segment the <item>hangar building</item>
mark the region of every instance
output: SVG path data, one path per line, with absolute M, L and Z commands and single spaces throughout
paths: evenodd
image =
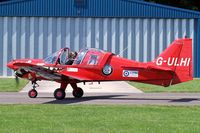
M 193 11 L 156 4 L 135 0 L 11 0 L 11 1 L 0 3 L 0 76 L 8 76 L 13 75 L 13 72 L 6 67 L 7 62 L 13 59 L 20 58 L 44 58 L 49 54 L 56 51 L 65 46 L 77 51 L 82 48 L 87 47 L 94 47 L 113 52 L 127 58 L 145 62 L 153 59 L 160 53 L 175 39 L 185 37 L 185 36 L 193 38 L 194 74 L 196 77 L 200 77 L 200 13 Z

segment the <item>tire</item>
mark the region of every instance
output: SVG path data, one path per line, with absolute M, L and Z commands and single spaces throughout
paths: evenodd
M 75 89 L 74 89 L 72 93 L 75 98 L 81 98 L 82 97 L 84 93 L 82 89 L 78 87 Z
M 58 100 L 63 100 L 64 99 L 66 94 L 64 90 L 59 88 L 55 90 L 54 93 L 54 97 Z
M 38 94 L 38 92 L 34 89 L 33 89 L 28 92 L 28 96 L 31 98 L 36 98 Z

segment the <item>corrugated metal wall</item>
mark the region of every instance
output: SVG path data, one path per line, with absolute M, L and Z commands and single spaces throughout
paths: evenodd
M 199 18 L 200 14 L 199 12 L 178 8 L 146 2 L 139 0 L 13 0 L 11 1 L 4 2 L 0 4 L 0 16 L 24 16 L 28 17 L 29 16 L 56 17 L 60 16 L 61 17 L 71 16 L 76 17 L 109 17 L 139 17 L 170 18 Z
M 54 17 L 0 17 L 0 75 L 8 76 L 13 74 L 11 70 L 7 69 L 6 65 L 11 59 L 22 58 L 44 58 L 49 54 L 65 46 L 69 47 L 73 50 L 78 50 L 84 47 L 93 47 L 114 52 L 115 53 L 127 58 L 145 62 L 153 59 L 160 53 L 176 38 L 181 38 L 185 36 L 196 39 L 195 34 L 196 36 L 196 21 L 193 19 L 156 19 L 134 18 L 76 18 Z

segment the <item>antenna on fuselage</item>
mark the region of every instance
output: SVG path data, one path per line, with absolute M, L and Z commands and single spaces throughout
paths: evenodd
M 125 48 L 121 51 L 120 51 L 118 55 L 121 56 L 121 54 L 123 58 L 123 55 L 124 51 L 128 49 L 128 46 Z

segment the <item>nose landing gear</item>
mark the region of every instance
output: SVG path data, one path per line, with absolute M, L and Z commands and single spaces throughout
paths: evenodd
M 32 81 L 32 83 L 33 89 L 32 89 L 28 92 L 28 96 L 31 98 L 36 98 L 38 94 L 37 90 L 36 92 L 36 87 L 40 87 L 39 86 L 36 82 L 37 81 Z

